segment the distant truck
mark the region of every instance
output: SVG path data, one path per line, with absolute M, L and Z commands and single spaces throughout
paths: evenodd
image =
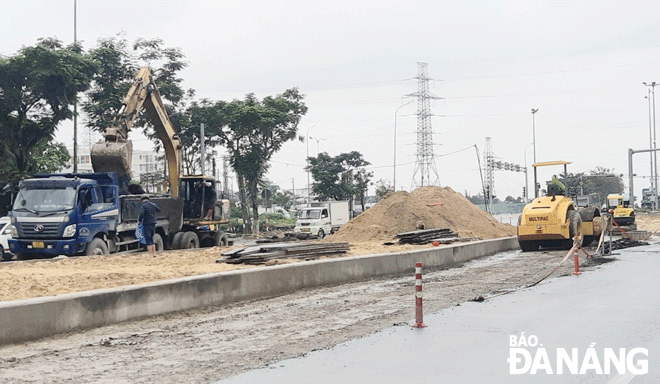
M 311 207 L 304 208 L 299 212 L 294 231 L 295 236 L 304 236 L 315 235 L 322 239 L 327 234 L 335 233 L 341 226 L 350 220 L 349 205 L 349 201 L 329 201 L 327 202 L 315 202 L 311 203 Z

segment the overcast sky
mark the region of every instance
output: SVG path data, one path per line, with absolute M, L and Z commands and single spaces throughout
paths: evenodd
M 491 137 L 495 155 L 503 161 L 530 165 L 533 160 L 532 140 L 532 108 L 536 108 L 536 160 L 570 160 L 569 172 L 586 172 L 599 166 L 624 174 L 627 184 L 627 150 L 649 148 L 649 104 L 644 82 L 660 81 L 660 1 L 652 1 L 299 1 L 106 1 L 78 0 L 77 36 L 87 50 L 96 45 L 97 39 L 123 32 L 131 42 L 138 37 L 164 39 L 165 45 L 181 48 L 190 66 L 182 73 L 185 87 L 196 89 L 198 99 L 231 100 L 252 92 L 260 98 L 299 86 L 309 108 L 299 127 L 300 134 L 315 137 L 307 143 L 290 142 L 275 157 L 268 177 L 283 188 L 302 188 L 308 183 L 304 167 L 306 153 L 327 152 L 331 155 L 357 150 L 373 165 L 374 179 L 393 180 L 395 110 L 411 99 L 404 96 L 417 91 L 417 62 L 428 62 L 431 92 L 442 99 L 432 102 L 435 155 L 437 168 L 441 185 L 475 194 L 482 188 L 474 149 L 462 150 L 476 144 L 483 157 L 486 136 Z M 56 37 L 69 44 L 73 39 L 73 0 L 21 1 L 1 0 L 0 54 L 9 55 L 43 37 Z M 397 117 L 397 189 L 410 190 L 415 162 L 416 102 L 400 108 Z M 523 173 L 495 171 L 495 193 L 500 197 L 522 195 Z M 650 170 L 648 153 L 635 155 L 635 191 L 648 187 Z M 61 125 L 56 138 L 72 146 L 72 122 Z M 137 148 L 150 147 L 146 139 L 133 135 Z M 561 169 L 552 169 L 540 174 L 543 181 Z

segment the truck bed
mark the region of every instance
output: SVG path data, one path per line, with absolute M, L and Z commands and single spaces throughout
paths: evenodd
M 156 220 L 167 220 L 169 224 L 166 230 L 169 233 L 177 232 L 182 229 L 183 219 L 183 206 L 184 202 L 182 198 L 176 198 L 168 196 L 150 196 L 150 201 L 161 208 L 161 212 L 157 213 Z M 120 198 L 120 220 L 121 224 L 132 224 L 137 222 L 137 218 L 139 214 L 141 206 L 141 195 L 122 195 Z

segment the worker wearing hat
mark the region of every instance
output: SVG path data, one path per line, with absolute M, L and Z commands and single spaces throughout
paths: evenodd
M 141 198 L 141 205 L 140 212 L 138 216 L 138 221 L 143 224 L 145 241 L 149 254 L 155 256 L 155 247 L 153 239 L 155 233 L 156 219 L 156 213 L 160 212 L 162 208 L 150 201 L 148 194 L 143 194 Z

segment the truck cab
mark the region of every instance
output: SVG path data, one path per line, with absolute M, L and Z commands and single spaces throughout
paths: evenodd
M 9 242 L 10 251 L 20 258 L 30 255 L 38 254 L 51 257 L 59 254 L 73 255 L 85 252 L 87 245 L 99 233 L 103 233 L 114 229 L 118 212 L 118 199 L 119 191 L 117 182 L 113 179 L 114 175 L 84 174 L 72 174 L 67 177 L 60 175 L 42 175 L 22 181 L 10 215 L 12 238 Z
M 311 207 L 301 209 L 298 214 L 294 231 L 297 236 L 315 235 L 322 239 L 326 234 L 331 234 L 335 232 L 344 224 L 350 220 L 349 209 L 349 201 L 331 201 L 329 202 L 322 202 L 312 203 Z

